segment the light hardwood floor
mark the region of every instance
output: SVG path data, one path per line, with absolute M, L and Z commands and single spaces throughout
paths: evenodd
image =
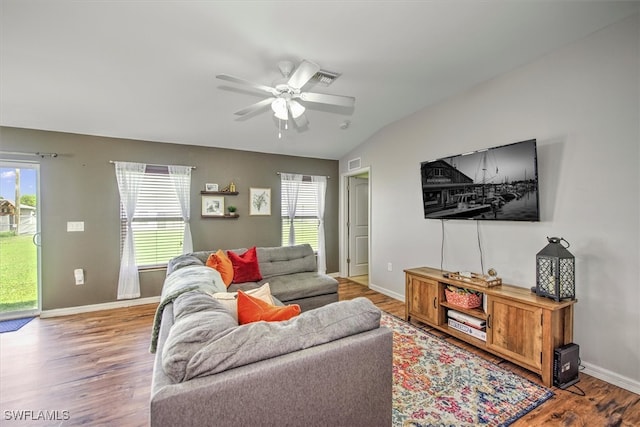
M 144 426 L 148 425 L 148 406 L 153 360 L 153 355 L 148 352 L 150 332 L 156 305 L 139 306 L 56 318 L 35 319 L 17 332 L 0 334 L 0 426 L 41 425 L 69 426 L 73 425 Z M 514 426 L 640 426 L 640 396 L 581 373 L 579 387 L 587 394 L 583 398 L 566 390 L 554 389 L 556 396 L 516 422 Z M 341 278 L 339 293 L 342 300 L 363 296 L 373 301 L 380 309 L 400 317 L 405 316 L 403 303 L 356 283 Z M 30 411 L 37 416 L 39 411 L 58 411 L 60 421 L 27 423 L 7 419 L 14 415 L 13 411 Z M 452 338 L 447 339 L 539 383 L 539 378 L 509 363 L 468 346 Z M 64 411 L 68 411 L 69 420 L 61 420 L 66 417 Z

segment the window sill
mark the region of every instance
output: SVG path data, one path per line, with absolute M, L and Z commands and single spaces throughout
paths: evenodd
M 163 265 L 159 266 L 151 266 L 139 267 L 138 270 L 139 273 L 153 272 L 156 271 L 166 271 L 167 267 L 166 265 Z

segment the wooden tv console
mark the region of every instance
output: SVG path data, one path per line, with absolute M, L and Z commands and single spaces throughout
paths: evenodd
M 573 307 L 576 301 L 570 300 L 557 302 L 551 299 L 538 296 L 529 289 L 505 284 L 492 287 L 479 286 L 469 281 L 449 278 L 444 276 L 442 270 L 424 267 L 405 270 L 406 284 L 406 301 L 405 320 L 415 319 L 488 352 L 492 353 L 540 375 L 544 384 L 549 387 L 553 385 L 553 349 L 572 342 L 573 338 Z M 455 329 L 448 325 L 447 314 L 449 308 L 486 321 L 486 341 Z M 481 307 L 473 309 L 460 308 L 446 302 L 445 291 L 448 285 L 479 291 L 484 294 L 486 311 Z

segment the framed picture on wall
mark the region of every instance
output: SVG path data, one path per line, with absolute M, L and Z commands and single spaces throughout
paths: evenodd
M 224 216 L 225 209 L 223 196 L 216 196 L 202 195 L 202 211 L 201 215 L 204 217 L 219 216 Z
M 215 192 L 219 191 L 219 189 L 218 184 L 212 183 L 206 183 L 205 186 L 205 191 L 210 192 Z
M 249 215 L 271 215 L 271 188 L 255 188 L 251 187 L 249 191 L 249 199 L 250 210 Z

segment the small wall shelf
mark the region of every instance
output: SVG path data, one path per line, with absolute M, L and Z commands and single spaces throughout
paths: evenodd
M 237 219 L 241 216 L 239 215 L 230 215 L 226 214 L 228 215 L 218 215 L 204 216 L 203 214 L 202 218 L 213 219 Z
M 225 195 L 234 196 L 239 194 L 239 192 L 229 192 L 211 191 L 201 191 L 200 194 L 207 195 Z

